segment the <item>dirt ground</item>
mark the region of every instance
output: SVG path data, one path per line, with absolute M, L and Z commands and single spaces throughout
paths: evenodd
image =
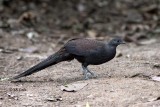
M 159 49 L 160 43 L 158 42 L 149 45 L 137 46 L 131 43 L 118 47 L 117 54 L 121 53 L 123 55 L 120 57 L 116 57 L 111 61 L 102 65 L 96 66 L 90 66 L 89 68 L 99 76 L 95 79 L 83 80 L 83 76 L 80 68 L 81 68 L 80 64 L 76 61 L 67 62 L 61 63 L 49 68 L 30 76 L 21 79 L 21 81 L 14 82 L 10 82 L 6 81 L 0 82 L 0 106 L 3 107 L 61 107 L 85 107 L 87 101 L 91 107 L 149 107 L 160 107 L 160 102 L 158 99 L 160 95 L 160 83 L 153 81 L 148 77 L 159 75 L 159 68 L 153 68 L 154 64 L 159 63 L 160 57 L 159 59 L 160 53 Z M 40 47 L 40 53 L 35 53 L 13 52 L 9 53 L 1 52 L 0 55 L 0 62 L 1 64 L 0 69 L 0 73 L 1 77 L 10 77 L 16 75 L 37 63 L 44 58 L 49 55 L 55 52 L 60 47 L 53 48 L 53 50 L 50 50 L 45 47 L 50 47 L 46 44 L 35 44 L 34 46 Z M 31 45 L 30 41 L 20 37 L 11 40 L 11 36 L 10 35 L 2 37 L 0 41 L 2 45 L 9 45 L 13 47 L 20 47 L 22 43 L 25 44 Z M 89 83 L 83 89 L 76 92 L 65 92 L 60 90 L 60 86 L 63 85 L 73 83 Z M 62 98 L 61 100 L 49 101 L 45 100 L 48 98 L 52 98 L 57 99 Z M 15 40 L 20 42 L 15 44 Z M 20 55 L 23 59 L 19 60 Z M 136 76 L 136 74 L 140 74 Z
M 86 80 L 84 80 L 81 69 L 81 65 L 76 60 L 69 62 L 63 62 L 27 77 L 22 78 L 18 81 L 0 81 L 0 107 L 160 107 L 160 84 L 158 81 L 154 81 L 150 78 L 160 74 L 160 37 L 159 39 L 160 31 L 160 0 L 140 0 L 136 1 L 132 0 L 72 0 L 69 1 L 65 0 L 41 0 L 37 1 L 23 0 L 0 0 L 0 80 L 4 78 L 14 76 L 24 71 L 47 57 L 55 52 L 69 39 L 76 37 L 86 37 L 96 39 L 107 40 L 117 35 L 123 38 L 128 43 L 125 45 L 118 46 L 117 51 L 117 56 L 111 61 L 101 65 L 95 66 L 89 66 L 89 69 L 97 74 L 97 78 Z M 76 92 L 65 92 L 60 89 L 61 85 L 71 84 L 72 83 L 87 83 L 88 85 Z

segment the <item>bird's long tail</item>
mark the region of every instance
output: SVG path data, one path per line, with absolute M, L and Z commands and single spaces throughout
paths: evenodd
M 62 61 L 72 60 L 73 58 L 70 54 L 66 52 L 64 48 L 61 49 L 57 52 L 54 54 L 50 56 L 46 59 L 34 66 L 30 68 L 24 72 L 16 76 L 9 79 L 10 80 L 16 79 L 30 75 L 39 71 L 48 67 L 56 64 Z

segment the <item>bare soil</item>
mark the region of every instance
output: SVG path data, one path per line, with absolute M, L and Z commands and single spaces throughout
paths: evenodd
M 81 65 L 77 61 L 65 62 L 56 65 L 47 69 L 41 71 L 32 75 L 21 79 L 21 81 L 13 82 L 6 81 L 0 82 L 0 106 L 3 107 L 57 107 L 85 107 L 87 101 L 91 107 L 150 107 L 160 107 L 160 101 L 157 99 L 160 95 L 160 83 L 153 81 L 148 77 L 159 75 L 159 68 L 153 68 L 154 64 L 159 63 L 160 57 L 160 53 L 159 49 L 160 43 L 157 42 L 149 45 L 137 46 L 132 43 L 117 47 L 117 54 L 121 53 L 123 55 L 120 57 L 116 57 L 111 61 L 107 63 L 97 66 L 90 66 L 88 67 L 99 76 L 95 79 L 84 80 L 81 70 Z M 22 72 L 28 68 L 41 61 L 42 59 L 58 50 L 59 47 L 53 48 L 50 50 L 49 45 L 45 44 L 36 44 L 33 46 L 38 47 L 40 53 L 26 53 L 17 51 L 9 53 L 1 52 L 0 55 L 0 71 L 1 78 L 13 76 Z M 29 40 L 26 40 L 26 38 L 20 37 L 16 37 L 16 39 L 11 39 L 11 36 L 6 34 L 6 36 L 1 38 L 1 42 L 2 46 L 10 45 L 12 47 L 21 47 L 22 43 L 28 46 L 32 46 Z M 60 90 L 60 86 L 72 83 L 79 83 L 89 83 L 82 90 L 75 92 L 65 92 Z M 48 98 L 52 98 L 56 99 L 55 101 L 47 101 Z M 24 57 L 19 61 L 19 56 Z M 15 40 L 19 41 L 15 45 Z M 62 97 L 61 101 L 57 100 Z

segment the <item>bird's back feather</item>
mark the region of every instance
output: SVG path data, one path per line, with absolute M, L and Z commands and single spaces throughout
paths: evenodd
M 99 49 L 105 45 L 104 42 L 94 40 L 90 39 L 86 39 L 78 38 L 79 39 L 75 39 L 71 40 L 64 46 L 68 53 L 80 56 L 86 56 L 90 54 L 92 52 Z

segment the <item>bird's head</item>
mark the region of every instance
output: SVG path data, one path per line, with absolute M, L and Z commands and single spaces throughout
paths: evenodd
M 109 45 L 113 46 L 117 46 L 121 44 L 125 44 L 125 42 L 120 38 L 116 38 L 112 39 L 109 43 Z

